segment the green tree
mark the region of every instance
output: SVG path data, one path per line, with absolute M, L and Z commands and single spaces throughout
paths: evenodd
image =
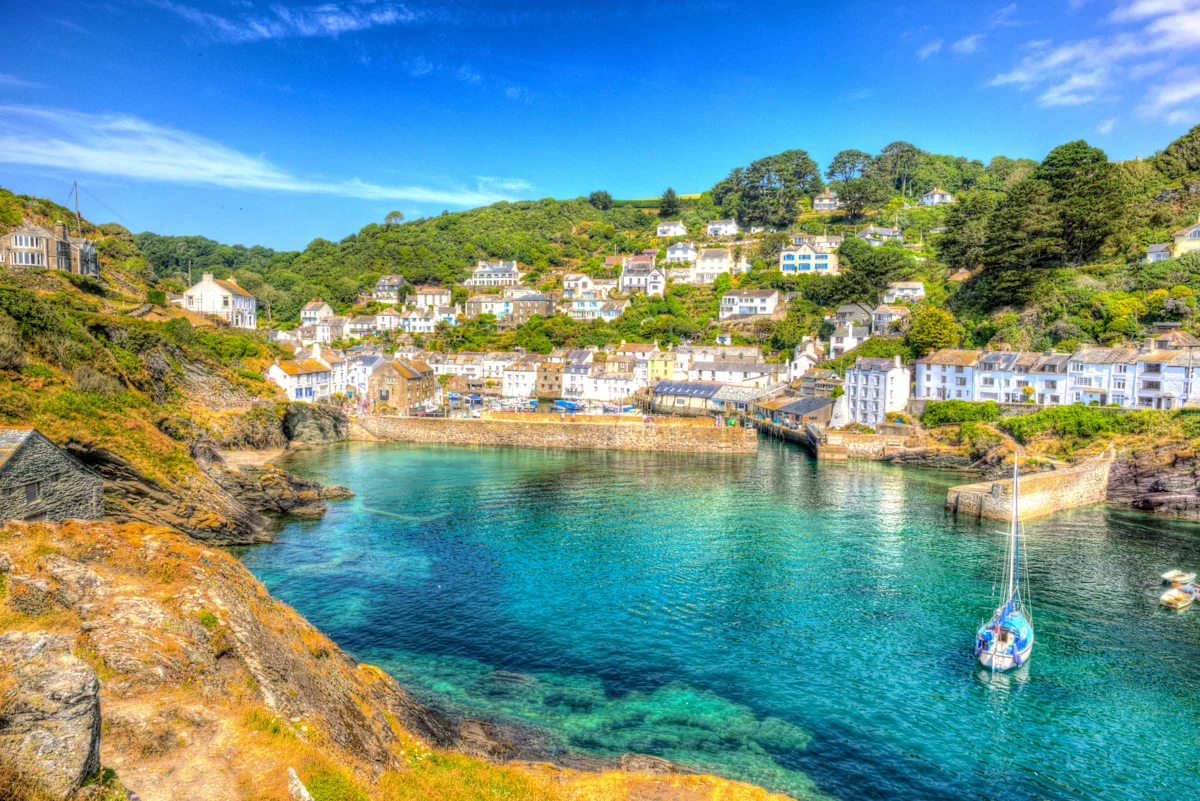
M 962 267 L 972 271 L 981 262 L 987 238 L 990 218 L 1001 196 L 997 192 L 985 191 L 977 191 L 960 194 L 957 202 L 946 209 L 944 222 L 946 230 L 938 242 L 936 247 L 939 258 L 952 267 Z
M 389 226 L 399 225 L 405 219 L 404 214 L 398 211 L 392 211 L 385 216 L 385 224 Z
M 1200 124 L 1189 130 L 1186 134 L 1177 139 L 1156 155 L 1153 160 L 1157 169 L 1169 179 L 1174 180 L 1192 173 L 1200 172 Z
M 678 215 L 680 211 L 680 205 L 675 191 L 669 186 L 660 198 L 659 215 L 660 219 L 669 219 Z
M 602 190 L 598 190 L 590 193 L 588 201 L 592 206 L 600 210 L 606 211 L 613 207 L 613 199 L 610 193 Z
M 736 168 L 713 188 L 712 194 L 715 201 L 744 225 L 758 225 L 784 227 L 791 225 L 798 213 L 802 198 L 820 193 L 824 187 L 817 165 L 804 150 L 790 150 L 776 155 L 757 160 L 745 168 Z
M 963 330 L 955 322 L 953 316 L 947 311 L 933 307 L 922 307 L 913 316 L 906 333 L 907 342 L 919 358 L 930 352 L 955 346 L 961 341 Z
M 839 263 L 845 261 L 848 265 L 837 279 L 839 288 L 839 301 L 875 303 L 890 282 L 904 280 L 911 277 L 917 265 L 912 254 L 898 245 L 887 245 L 875 248 L 857 238 L 847 238 L 839 249 Z M 810 297 L 806 289 L 806 297 Z
M 1054 273 L 1063 263 L 1064 246 L 1060 218 L 1052 200 L 1053 189 L 1046 182 L 1035 179 L 1026 179 L 1015 186 L 997 206 L 992 215 L 983 255 L 984 270 L 981 275 L 980 287 L 982 304 L 989 308 L 1024 302 L 1038 296 Z
M 873 161 L 869 173 L 874 173 L 904 197 L 909 197 L 910 181 L 920 165 L 923 151 L 908 142 L 898 141 L 887 145 Z
M 1034 174 L 1034 178 L 1045 182 L 1051 189 L 1051 201 L 1056 205 L 1060 220 L 1065 258 L 1075 263 L 1081 263 L 1094 259 L 1107 238 L 1117 230 L 1122 220 L 1126 206 L 1124 194 L 1116 172 L 1103 150 L 1089 146 L 1084 139 L 1058 146 L 1048 154 Z
M 845 214 L 852 219 L 859 219 L 868 208 L 877 206 L 887 200 L 888 194 L 885 187 L 875 180 L 868 178 L 855 178 L 845 183 L 839 193 L 839 201 L 843 202 Z
M 870 154 L 860 150 L 849 149 L 840 151 L 832 159 L 825 173 L 825 177 L 829 180 L 838 180 L 847 183 L 860 175 L 870 165 L 872 158 Z

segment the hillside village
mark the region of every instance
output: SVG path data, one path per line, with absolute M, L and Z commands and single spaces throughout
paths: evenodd
M 540 399 L 563 408 L 627 411 L 635 407 L 671 414 L 744 414 L 788 424 L 869 429 L 909 413 L 910 401 L 951 400 L 1051 407 L 1075 403 L 1126 408 L 1178 409 L 1200 402 L 1200 378 L 1193 370 L 1196 276 L 1200 276 L 1200 212 L 1195 153 L 1199 128 L 1147 162 L 1111 163 L 1083 142 L 1058 147 L 1042 164 L 997 158 L 987 166 L 930 154 L 897 142 L 876 156 L 844 150 L 822 175 L 804 151 L 790 151 L 735 170 L 708 193 L 616 202 L 603 191 L 560 206 L 571 219 L 568 235 L 536 231 L 535 216 L 552 210 L 545 204 L 508 204 L 406 224 L 398 214 L 362 234 L 389 240 L 434 225 L 447 232 L 474 215 L 504 214 L 504 230 L 530 223 L 516 249 L 536 257 L 494 257 L 510 247 L 484 242 L 493 220 L 463 232 L 471 249 L 491 251 L 468 268 L 407 260 L 415 251 L 393 247 L 395 272 L 359 273 L 349 294 L 345 284 L 301 280 L 310 253 L 282 255 L 260 248 L 231 250 L 197 238 L 179 238 L 169 259 L 157 234 L 130 236 L 117 226 L 96 227 L 47 202 L 11 197 L 0 242 L 0 261 L 11 271 L 54 269 L 116 286 L 127 297 L 144 285 L 146 304 L 135 313 L 265 334 L 278 356 L 260 374 L 288 401 L 337 403 L 356 413 L 424 415 L 527 408 Z M 1091 219 L 1092 231 L 1073 230 L 1071 193 L 1105 206 L 1119 178 L 1151 169 L 1162 173 L 1154 196 L 1129 202 L 1121 220 L 1150 215 L 1133 239 L 1112 220 Z M 200 256 L 202 275 L 189 281 L 179 269 L 182 253 Z M 762 189 L 754 176 L 768 169 L 785 176 L 778 187 Z M 295 304 L 304 287 L 328 291 Z M 1090 262 L 1081 264 L 1064 255 L 1074 246 Z M 1033 285 L 1045 290 L 1041 297 L 1021 297 Z

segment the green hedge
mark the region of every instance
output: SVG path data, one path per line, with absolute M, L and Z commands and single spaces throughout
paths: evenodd
M 959 400 L 948 400 L 944 401 L 931 401 L 927 403 L 921 418 L 922 424 L 928 427 L 967 422 L 994 422 L 1000 419 L 1001 414 L 998 404 L 993 401 L 976 403 Z
M 1126 411 L 1114 408 L 1074 405 L 1047 408 L 1031 415 L 1006 419 L 1000 423 L 1000 427 L 1022 443 L 1027 443 L 1039 434 L 1048 433 L 1060 438 L 1078 441 L 1089 441 L 1103 435 L 1120 434 L 1144 434 L 1166 426 L 1177 416 L 1181 416 L 1180 422 L 1196 425 L 1195 416 L 1185 412 L 1169 412 L 1149 410 Z

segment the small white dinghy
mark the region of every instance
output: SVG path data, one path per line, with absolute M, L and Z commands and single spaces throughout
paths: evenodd
M 1196 597 L 1196 591 L 1190 587 L 1173 587 L 1162 594 L 1159 603 L 1165 607 L 1176 610 L 1181 610 L 1191 606 Z
M 1181 570 L 1171 570 L 1164 573 L 1161 577 L 1163 581 L 1174 585 L 1181 584 L 1189 584 L 1196 580 L 1196 574 L 1191 572 L 1185 572 Z

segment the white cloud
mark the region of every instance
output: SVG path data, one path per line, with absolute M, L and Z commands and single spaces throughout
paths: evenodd
M 1180 107 L 1200 98 L 1200 72 L 1184 70 L 1175 73 L 1165 81 L 1151 86 L 1144 103 L 1138 110 L 1145 115 L 1150 116 L 1165 115 L 1169 120 L 1171 114 Z
M 198 27 L 217 40 L 233 43 L 244 43 L 287 38 L 336 37 L 342 34 L 379 27 L 418 23 L 428 18 L 427 13 L 416 11 L 403 4 L 351 0 L 347 2 L 329 2 L 318 5 L 295 8 L 272 4 L 268 10 L 245 14 L 239 17 L 225 17 L 170 0 L 149 0 L 152 4 L 171 12 Z
M 1044 106 L 1061 106 L 1082 105 L 1094 101 L 1107 82 L 1107 74 L 1103 68 L 1089 72 L 1080 72 L 1072 74 L 1063 81 L 1048 88 L 1038 98 L 1038 104 Z
M 1131 86 L 1167 69 L 1171 63 L 1192 58 L 1200 47 L 1200 0 L 1132 0 L 1116 8 L 1109 16 L 1110 22 L 1121 23 L 1119 31 L 1109 36 L 1057 44 L 1033 43 L 1026 47 L 1026 53 L 1013 68 L 994 77 L 991 85 L 1014 84 L 1025 90 L 1038 86 L 1044 87 L 1038 99 L 1042 105 L 1078 105 L 1095 101 L 1110 94 L 1104 90 L 1118 86 L 1125 93 Z M 1151 98 L 1145 107 L 1158 110 L 1144 113 L 1165 114 L 1171 107 Z
M 1118 120 L 1117 118 L 1111 118 L 1101 122 L 1096 128 L 1096 132 L 1102 135 L 1106 135 L 1112 132 Z
M 1012 3 L 994 12 L 989 19 L 989 24 L 993 27 L 1012 27 L 1024 24 L 1014 18 L 1018 7 L 1016 3 Z
M 513 197 L 513 193 L 531 187 L 518 179 L 478 178 L 474 187 L 436 188 L 417 186 L 382 186 L 355 178 L 344 181 L 321 181 L 294 175 L 261 156 L 251 156 L 201 136 L 158 125 L 130 115 L 96 114 L 22 106 L 0 106 L 0 162 L 83 172 L 165 183 L 218 186 L 232 189 L 331 195 L 357 199 L 423 202 L 462 207 L 484 205 Z
M 956 53 L 962 55 L 967 55 L 973 53 L 978 49 L 983 37 L 980 33 L 962 38 L 951 45 L 951 50 Z
M 473 85 L 479 85 L 483 80 L 483 76 L 467 65 L 463 65 L 454 71 L 454 77 L 458 80 Z
M 14 75 L 5 73 L 0 73 L 0 86 L 15 88 L 31 88 L 35 89 L 46 88 L 43 84 L 33 82 L 21 79 Z
M 916 54 L 919 60 L 924 61 L 941 50 L 944 41 L 939 39 L 929 42 L 917 50 Z
M 406 64 L 406 70 L 411 77 L 420 77 L 428 74 L 434 70 L 435 66 L 432 62 L 422 55 L 418 55 L 416 58 L 409 60 Z
M 1181 109 L 1172 112 L 1166 115 L 1165 119 L 1167 123 L 1172 125 L 1181 124 L 1187 125 L 1200 118 L 1200 113 L 1190 109 Z

